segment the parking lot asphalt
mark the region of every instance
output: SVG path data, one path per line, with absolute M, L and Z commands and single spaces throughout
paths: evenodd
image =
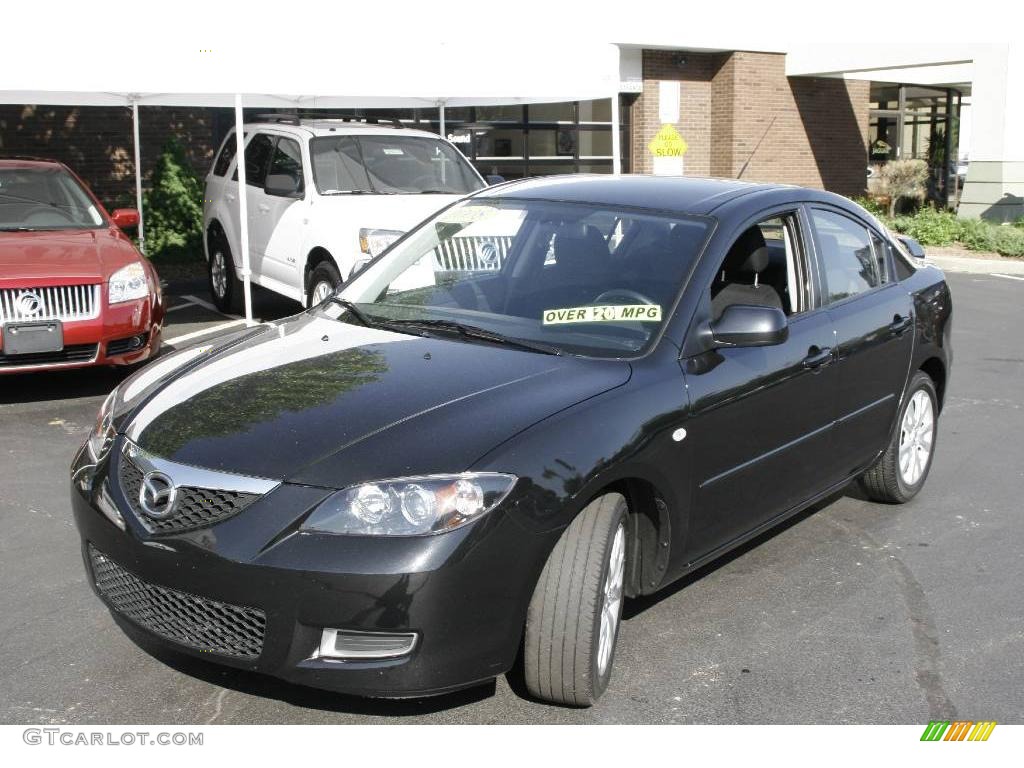
M 628 602 L 611 685 L 597 706 L 587 710 L 559 708 L 528 701 L 514 674 L 483 687 L 439 698 L 396 702 L 364 700 L 316 691 L 178 656 L 149 654 L 124 636 L 88 587 L 68 504 L 67 464 L 89 430 L 102 399 L 124 374 L 107 370 L 0 377 L 0 574 L 0 722 L 37 724 L 372 723 L 926 723 L 930 718 L 1024 722 L 1024 438 L 1024 280 L 958 273 L 948 277 L 954 294 L 954 366 L 929 482 L 917 498 L 903 507 L 865 502 L 853 488 L 653 597 Z M 230 321 L 204 306 L 205 287 L 177 285 L 165 337 L 175 339 Z M 298 306 L 257 291 L 256 316 L 280 317 L 298 310 Z

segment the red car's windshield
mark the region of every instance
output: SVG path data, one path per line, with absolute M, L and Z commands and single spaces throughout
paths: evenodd
M 104 220 L 96 205 L 74 177 L 60 167 L 0 167 L 0 231 L 52 230 L 97 228 L 104 225 Z

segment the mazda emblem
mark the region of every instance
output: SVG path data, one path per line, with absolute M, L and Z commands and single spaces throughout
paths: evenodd
M 176 493 L 176 487 L 173 481 L 167 474 L 157 471 L 153 471 L 148 473 L 143 477 L 139 492 L 139 504 L 142 510 L 148 517 L 159 520 L 168 518 L 173 512 Z

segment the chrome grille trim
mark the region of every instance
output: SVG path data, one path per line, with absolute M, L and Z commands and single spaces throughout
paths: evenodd
M 71 322 L 94 319 L 99 316 L 101 301 L 101 284 L 81 284 L 77 285 L 10 288 L 0 288 L 0 323 L 57 320 L 64 322 Z M 28 311 L 25 296 L 35 299 L 36 311 Z
M 456 236 L 442 241 L 434 250 L 435 260 L 440 269 L 450 271 L 498 271 L 506 259 L 513 242 L 513 236 L 486 236 L 460 237 Z
M 185 532 L 211 526 L 224 521 L 238 514 L 279 485 L 280 481 L 210 470 L 167 460 L 148 453 L 130 440 L 125 440 L 120 457 L 118 474 L 121 490 L 134 516 L 147 531 L 154 535 L 165 535 Z M 143 510 L 140 500 L 143 477 L 151 472 L 161 472 L 173 481 L 175 492 L 172 510 L 164 517 L 156 518 Z

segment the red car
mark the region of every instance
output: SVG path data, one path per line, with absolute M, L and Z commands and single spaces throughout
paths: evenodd
M 98 365 L 132 365 L 158 353 L 165 308 L 157 274 L 151 263 L 139 253 L 122 229 L 139 225 L 139 211 L 119 208 L 111 216 L 69 167 L 52 160 L 12 158 L 0 160 L 0 374 L 5 373 Z

